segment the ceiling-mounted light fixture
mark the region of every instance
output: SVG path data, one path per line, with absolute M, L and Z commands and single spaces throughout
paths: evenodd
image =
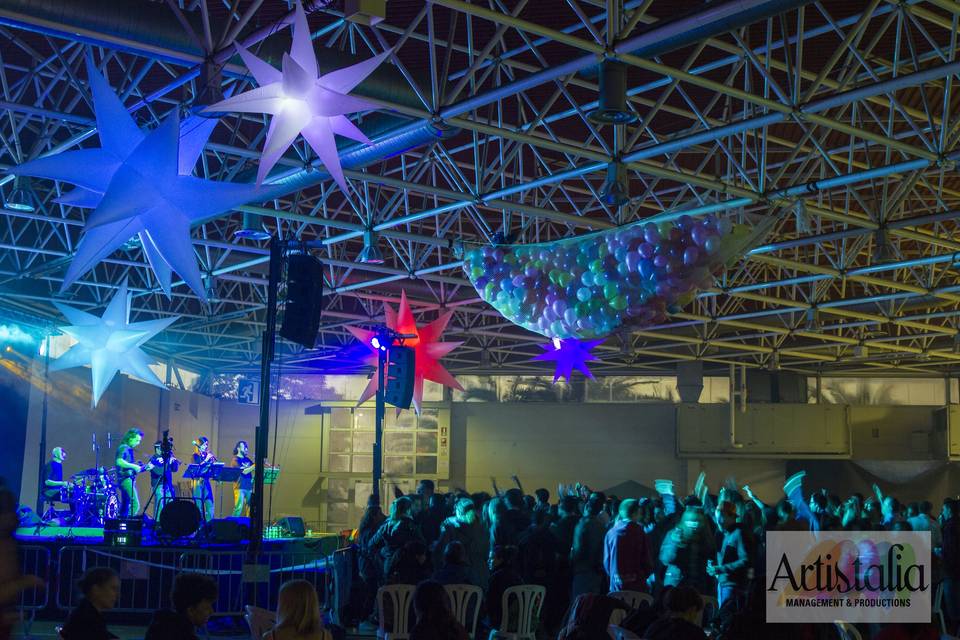
M 637 121 L 639 117 L 636 112 L 632 111 L 627 104 L 627 65 L 617 60 L 606 60 L 600 64 L 599 74 L 600 78 L 599 85 L 598 108 L 586 115 L 590 121 L 599 124 L 629 124 Z
M 260 216 L 254 213 L 243 212 L 242 227 L 234 233 L 234 237 L 240 239 L 246 239 L 256 241 L 262 241 L 270 239 L 271 234 L 264 229 Z
M 629 184 L 626 167 L 621 162 L 610 162 L 607 167 L 607 175 L 604 183 L 599 192 L 600 200 L 610 206 L 620 206 L 628 202 L 630 198 L 629 191 Z
M 364 247 L 356 259 L 357 262 L 365 264 L 384 264 L 384 258 L 382 253 L 378 246 L 378 235 L 371 229 L 366 229 L 363 234 L 364 242 Z
M 16 211 L 27 212 L 36 212 L 36 206 L 31 187 L 30 179 L 26 177 L 19 177 L 14 180 L 14 186 L 10 196 L 5 199 L 4 204 L 5 208 Z

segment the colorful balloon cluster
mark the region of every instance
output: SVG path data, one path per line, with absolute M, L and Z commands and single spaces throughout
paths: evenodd
M 548 337 L 591 339 L 605 336 L 622 326 L 649 326 L 663 322 L 671 308 L 688 301 L 694 291 L 712 286 L 714 271 L 743 247 L 742 237 L 750 234 L 747 228 L 735 228 L 728 219 L 709 216 L 699 220 L 685 215 L 674 221 L 657 224 L 642 222 L 581 237 L 540 244 L 487 246 L 466 250 L 463 269 L 481 297 L 512 322 Z

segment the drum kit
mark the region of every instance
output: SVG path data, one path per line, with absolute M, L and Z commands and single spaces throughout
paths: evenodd
M 71 505 L 72 514 L 70 518 L 72 526 L 103 527 L 105 520 L 119 517 L 120 503 L 117 493 L 119 484 L 117 480 L 116 468 L 90 468 L 70 476 L 69 484 L 60 488 L 60 501 Z

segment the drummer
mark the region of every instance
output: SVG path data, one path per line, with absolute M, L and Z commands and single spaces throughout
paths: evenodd
M 53 449 L 51 453 L 51 460 L 46 463 L 44 467 L 44 481 L 43 496 L 46 501 L 61 501 L 62 493 L 60 488 L 71 487 L 71 482 L 63 480 L 63 463 L 68 455 L 64 448 L 58 446 Z M 74 510 L 74 505 L 72 501 L 69 501 L 72 513 Z

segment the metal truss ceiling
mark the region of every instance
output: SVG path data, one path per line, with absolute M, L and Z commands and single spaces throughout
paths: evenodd
M 234 238 L 245 212 L 259 214 L 269 231 L 322 242 L 327 287 L 321 351 L 282 347 L 286 371 L 336 368 L 342 347 L 353 341 L 345 325 L 375 322 L 404 289 L 425 321 L 442 308 L 455 308 L 448 338 L 466 342 L 445 361 L 457 373 L 524 373 L 543 371 L 528 362 L 543 339 L 512 325 L 481 302 L 458 268 L 454 241 L 486 243 L 499 231 L 533 243 L 607 228 L 675 209 L 722 213 L 749 224 L 777 215 L 776 232 L 666 325 L 613 337 L 602 348 L 597 374 L 673 372 L 677 361 L 703 359 L 709 372 L 735 364 L 796 372 L 947 376 L 960 364 L 958 328 L 960 183 L 956 171 L 960 137 L 957 44 L 960 4 L 952 0 L 844 0 L 713 3 L 683 0 L 432 0 L 389 0 L 386 19 L 372 27 L 343 19 L 343 2 L 306 3 L 321 63 L 335 67 L 391 48 L 390 68 L 357 90 L 383 108 L 358 121 L 387 145 L 375 153 L 343 147 L 352 192 L 346 196 L 314 169 L 312 153 L 302 142 L 280 162 L 292 184 L 289 195 L 249 206 L 194 228 L 195 248 L 214 297 L 205 307 L 181 284 L 170 301 L 160 293 L 137 244 L 111 256 L 62 296 L 78 306 L 102 307 L 126 275 L 134 292 L 134 321 L 176 313 L 185 317 L 150 344 L 154 356 L 204 373 L 252 370 L 258 359 L 265 295 L 266 246 Z M 229 45 L 235 37 L 266 57 L 283 51 L 289 5 L 278 0 L 115 0 L 114 7 L 84 14 L 80 0 L 0 0 L 0 169 L 49 153 L 97 143 L 83 62 L 91 54 L 141 125 L 154 126 L 169 110 L 199 105 L 212 80 L 244 91 L 252 82 Z M 0 218 L 0 300 L 7 309 L 50 319 L 66 264 L 80 237 L 86 211 L 52 202 L 66 185 L 33 180 L 39 207 L 33 214 L 4 209 Z M 251 180 L 266 128 L 261 117 L 223 117 L 197 170 L 216 180 Z M 629 102 L 640 118 L 635 124 L 599 127 L 585 118 L 597 101 L 597 62 L 611 54 L 628 64 Z M 632 200 L 618 210 L 597 197 L 613 158 L 628 164 Z M 377 228 L 387 263 L 378 266 L 355 263 L 365 227 Z M 404 129 L 431 133 L 411 146 L 397 143 L 396 129 Z M 6 199 L 15 185 L 9 175 L 0 181 Z

